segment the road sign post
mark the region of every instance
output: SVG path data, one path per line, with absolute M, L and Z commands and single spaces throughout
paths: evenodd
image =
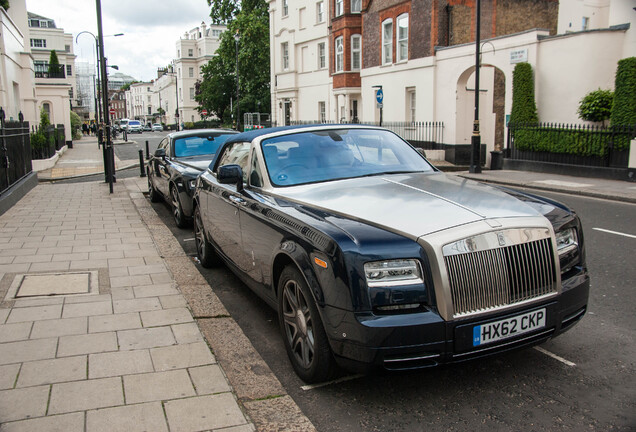
M 383 114 L 383 94 L 382 85 L 375 85 L 377 86 L 373 86 L 373 88 L 377 88 L 375 98 L 376 96 L 376 99 L 377 105 L 380 110 L 380 120 L 379 125 L 382 126 Z

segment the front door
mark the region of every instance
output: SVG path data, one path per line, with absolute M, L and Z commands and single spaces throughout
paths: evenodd
M 291 124 L 291 102 L 289 101 L 285 101 L 284 104 L 284 112 L 285 126 L 287 126 Z

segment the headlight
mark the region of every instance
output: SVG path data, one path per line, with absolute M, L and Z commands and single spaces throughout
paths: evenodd
M 371 287 L 384 286 L 407 285 L 423 283 L 422 272 L 418 261 L 413 259 L 406 259 L 404 260 L 393 260 L 370 262 L 364 264 L 364 268 L 367 285 Z
M 196 179 L 194 180 L 190 180 L 188 181 L 188 185 L 190 189 L 194 189 L 196 185 Z
M 557 249 L 559 256 L 566 254 L 578 248 L 578 241 L 576 231 L 574 228 L 569 228 L 556 233 L 556 237 Z

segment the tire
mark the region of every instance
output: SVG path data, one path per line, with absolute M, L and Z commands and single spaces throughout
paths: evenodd
M 170 186 L 170 194 L 172 209 L 173 218 L 177 227 L 182 228 L 186 228 L 188 224 L 181 205 L 179 195 L 176 186 Z
M 155 203 L 161 201 L 161 197 L 160 195 L 154 187 L 151 180 L 151 175 L 150 170 L 147 170 L 148 191 L 148 195 L 151 202 Z
M 203 267 L 210 268 L 219 265 L 220 261 L 210 242 L 207 239 L 201 217 L 200 208 L 196 205 L 194 212 L 194 217 L 193 222 L 194 226 L 195 242 L 198 257 Z
M 281 274 L 278 285 L 278 311 L 280 328 L 287 353 L 294 369 L 299 377 L 307 383 L 323 382 L 333 377 L 336 371 L 336 365 L 316 304 L 304 278 L 295 266 L 286 266 Z

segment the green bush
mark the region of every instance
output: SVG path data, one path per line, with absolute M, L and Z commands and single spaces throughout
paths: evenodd
M 45 148 L 47 145 L 47 139 L 44 133 L 40 130 L 30 134 L 30 143 L 32 148 Z
M 611 90 L 603 90 L 599 88 L 599 89 L 589 93 L 580 101 L 578 111 L 577 110 L 580 119 L 593 122 L 603 122 L 610 118 L 614 94 Z
M 190 129 L 194 129 L 194 123 L 192 122 L 185 122 L 184 127 L 184 129 L 188 130 Z
M 610 119 L 610 124 L 614 126 L 622 125 L 626 126 L 636 124 L 636 57 L 629 57 L 619 61 L 616 73 L 615 82 L 614 102 L 612 108 Z
M 76 140 L 81 138 L 82 136 L 81 128 L 82 122 L 80 117 L 75 112 L 71 111 L 70 114 L 71 129 L 71 133 L 72 139 Z
M 529 63 L 522 62 L 517 64 L 513 72 L 513 87 L 512 106 L 510 118 L 510 123 L 538 123 L 538 118 L 534 92 L 534 83 L 532 67 Z

